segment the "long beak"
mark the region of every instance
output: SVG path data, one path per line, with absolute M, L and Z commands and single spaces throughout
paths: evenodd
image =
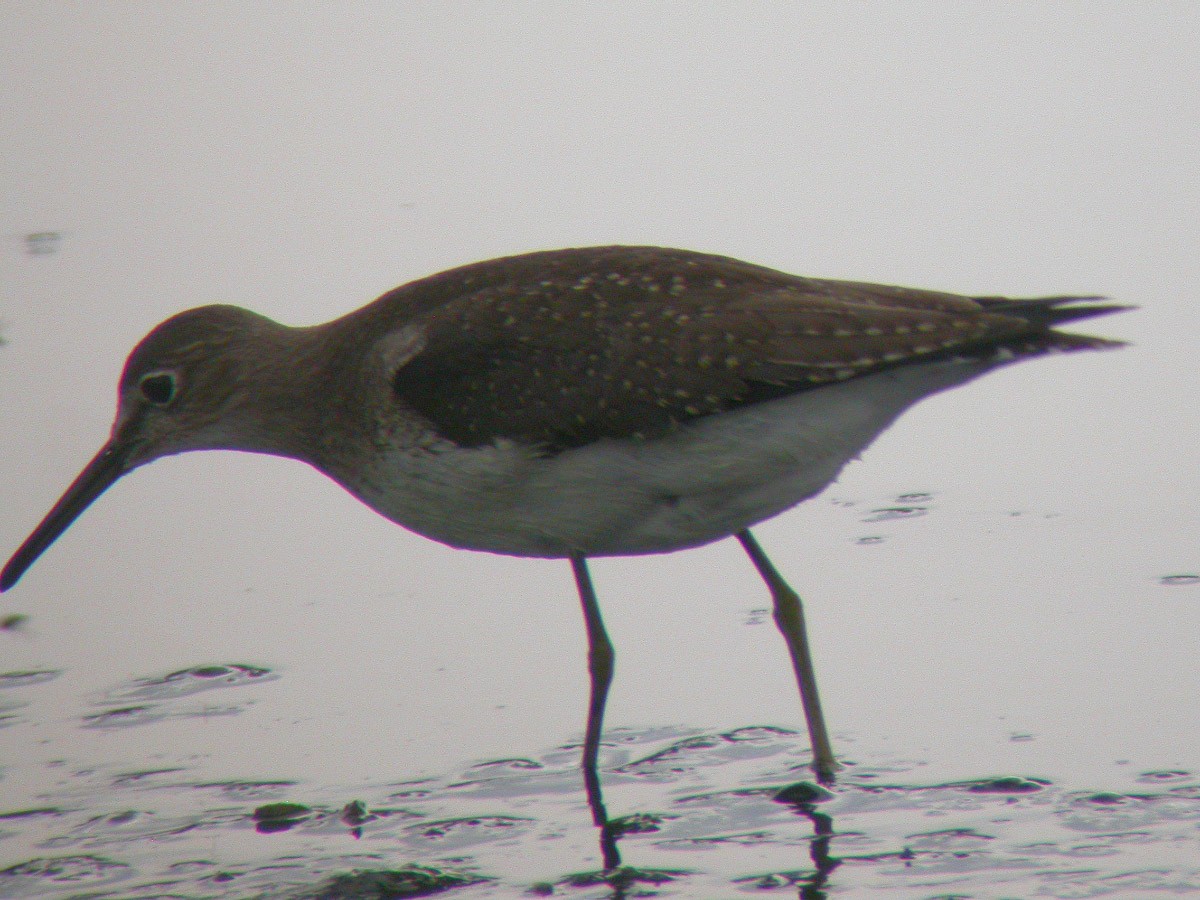
M 60 499 L 11 558 L 0 574 L 0 593 L 14 586 L 24 573 L 38 558 L 73 522 L 85 509 L 128 470 L 128 460 L 139 443 L 114 439 L 104 446 L 76 478 Z

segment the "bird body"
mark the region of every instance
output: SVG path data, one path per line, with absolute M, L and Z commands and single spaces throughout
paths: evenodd
M 907 407 L 927 395 L 963 383 L 1001 364 L 1049 350 L 1104 346 L 1110 342 L 1052 331 L 1048 323 L 1112 308 L 1062 305 L 1075 297 L 1035 301 L 981 301 L 937 292 L 797 277 L 722 257 L 651 247 L 600 247 L 535 253 L 466 266 L 398 287 L 360 310 L 322 326 L 291 329 L 236 306 L 206 306 L 166 320 L 133 351 L 122 378 L 117 436 L 146 401 L 140 385 L 149 372 L 169 373 L 178 391 L 162 415 L 139 416 L 140 441 L 125 470 L 160 456 L 196 449 L 231 449 L 278 454 L 309 462 L 390 520 L 455 547 L 534 557 L 663 553 L 724 538 L 817 494 Z
M 80 513 L 119 477 L 159 457 L 191 450 L 230 449 L 294 457 L 316 467 L 387 518 L 435 540 L 471 550 L 571 559 L 587 621 L 593 682 L 584 764 L 591 763 L 589 794 L 598 796 L 595 763 L 612 655 L 585 564 L 586 557 L 667 552 L 737 535 L 775 597 L 777 623 L 788 641 L 814 745 L 814 769 L 828 778 L 836 766 L 821 716 L 799 601 L 746 529 L 819 492 L 911 404 L 1005 364 L 1049 352 L 1117 346 L 1114 341 L 1058 331 L 1059 323 L 1122 309 L 1086 296 L 1009 300 L 795 276 L 729 258 L 663 248 L 618 246 L 547 251 L 477 263 L 409 283 L 337 321 L 293 329 L 236 306 L 209 306 L 183 312 L 159 325 L 132 351 L 121 376 L 117 417 L 109 440 L 0 573 L 0 590 L 7 590 Z

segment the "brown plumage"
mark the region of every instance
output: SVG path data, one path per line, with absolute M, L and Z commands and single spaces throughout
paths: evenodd
M 602 247 L 552 251 L 500 259 L 452 270 L 396 289 L 364 309 L 390 305 L 424 332 L 425 347 L 393 375 L 397 400 L 429 421 L 438 432 L 464 446 L 479 446 L 501 437 L 536 444 L 551 452 L 605 438 L 656 437 L 682 422 L 888 368 L 948 355 L 987 356 L 1003 350 L 1015 355 L 1105 346 L 1117 342 L 1053 331 L 1055 323 L 1121 309 L 1110 305 L 1067 306 L 1096 297 L 1058 297 L 1034 300 L 973 298 L 932 291 L 794 276 L 729 258 L 655 247 Z

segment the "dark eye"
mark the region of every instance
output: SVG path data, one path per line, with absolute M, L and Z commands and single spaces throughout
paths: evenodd
M 143 396 L 148 402 L 157 406 L 168 406 L 176 396 L 176 379 L 174 374 L 169 372 L 152 372 L 143 376 L 139 382 L 139 387 Z

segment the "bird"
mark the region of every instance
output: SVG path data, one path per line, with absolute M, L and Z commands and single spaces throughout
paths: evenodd
M 10 590 L 39 556 L 116 480 L 155 459 L 194 450 L 242 450 L 300 460 L 327 475 L 368 506 L 411 531 L 453 547 L 515 556 L 566 559 L 571 565 L 586 621 L 592 686 L 583 761 L 588 794 L 600 796 L 596 760 L 614 658 L 586 561 L 593 557 L 668 553 L 736 536 L 773 596 L 775 619 L 789 650 L 812 746 L 812 767 L 820 781 L 830 783 L 839 767 L 821 708 L 800 602 L 749 529 L 819 493 L 906 409 L 922 399 L 1009 364 L 1051 353 L 1119 347 L 1119 341 L 1058 330 L 1059 324 L 1128 309 L 1089 295 L 1012 299 L 797 276 L 725 256 L 654 246 L 602 246 L 539 251 L 465 265 L 404 284 L 352 313 L 318 326 L 290 327 L 235 305 L 210 305 L 184 311 L 159 324 L 132 350 L 119 380 L 117 414 L 108 440 L 0 572 L 0 590 Z

